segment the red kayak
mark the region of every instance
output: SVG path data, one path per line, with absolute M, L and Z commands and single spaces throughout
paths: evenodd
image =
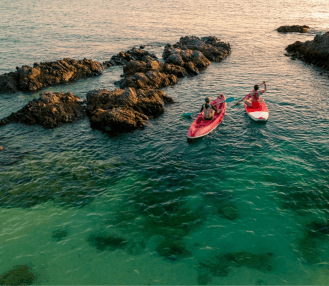
M 244 104 L 245 108 L 246 111 L 250 118 L 254 120 L 255 121 L 267 121 L 269 116 L 269 112 L 266 104 L 264 100 L 263 99 L 262 103 L 254 102 L 253 103 L 251 107 L 250 107 L 246 104 Z
M 221 113 L 217 114 L 216 111 L 212 120 L 205 120 L 203 117 L 203 113 L 202 111 L 192 124 L 189 129 L 187 133 L 187 137 L 191 139 L 199 138 L 204 136 L 211 132 L 213 130 L 220 124 L 224 117 L 226 109 L 226 105 L 225 101 L 225 97 L 223 94 L 222 98 L 218 97 L 210 104 L 214 106 L 215 107 L 217 107 L 220 112 Z

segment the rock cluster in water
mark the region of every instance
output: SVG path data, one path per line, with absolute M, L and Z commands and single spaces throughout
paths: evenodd
M 220 61 L 227 57 L 231 51 L 230 45 L 225 43 L 214 37 L 208 37 L 200 38 L 193 36 L 191 37 L 182 37 L 179 42 L 173 45 L 166 44 L 163 54 L 164 63 L 158 60 L 156 56 L 142 49 L 135 48 L 129 51 L 121 52 L 117 55 L 112 57 L 108 64 L 113 65 L 123 65 L 123 79 L 115 83 L 121 88 L 112 92 L 105 90 L 98 90 L 88 93 L 87 98 L 87 108 L 92 127 L 108 132 L 124 132 L 138 128 L 144 127 L 146 121 L 150 116 L 157 117 L 164 112 L 164 103 L 171 103 L 174 101 L 159 89 L 169 86 L 177 84 L 179 78 L 189 75 L 198 75 L 199 69 L 203 69 L 210 65 L 212 61 Z M 103 64 L 108 65 L 105 61 Z
M 1 275 L 0 276 L 0 285 L 31 285 L 35 279 L 35 275 L 31 272 L 31 268 L 25 265 L 19 265 L 17 266 L 5 273 Z
M 298 41 L 293 44 L 286 46 L 286 50 L 291 57 L 300 59 L 310 64 L 314 64 L 327 70 L 329 70 L 329 32 L 322 35 L 315 35 L 314 40 L 303 42 Z
M 125 65 L 131 61 L 140 61 L 145 57 L 150 57 L 154 59 L 157 59 L 156 55 L 153 54 L 147 51 L 143 50 L 143 48 L 133 48 L 130 50 L 128 50 L 124 52 L 122 51 L 116 55 L 112 56 L 110 60 L 108 61 L 103 62 L 103 66 L 109 67 L 117 65 Z
M 292 32 L 307 33 L 310 27 L 306 25 L 301 26 L 299 25 L 286 26 L 288 25 L 284 26 L 280 26 L 278 29 L 277 27 L 277 31 L 283 33 Z
M 17 122 L 31 125 L 36 124 L 43 126 L 45 128 L 53 128 L 59 126 L 60 124 L 72 122 L 83 117 L 85 114 L 85 108 L 81 99 L 71 93 L 43 92 L 39 99 L 35 99 L 30 102 L 20 110 L 1 120 L 0 121 L 0 126 L 2 126 L 12 122 Z
M 129 131 L 138 128 L 143 128 L 146 120 L 150 117 L 159 117 L 164 111 L 164 103 L 171 103 L 174 101 L 161 90 L 157 89 L 137 89 L 129 87 L 125 89 L 116 89 L 113 91 L 103 90 L 105 89 L 92 91 L 87 94 L 87 113 L 90 119 L 91 125 L 94 128 L 102 130 L 106 132 L 116 133 Z
M 52 62 L 34 63 L 33 67 L 28 66 L 16 67 L 17 71 L 4 74 L 0 76 L 0 93 L 14 93 L 20 91 L 27 92 L 39 90 L 42 88 L 66 83 L 94 76 L 100 75 L 103 69 L 103 65 L 96 61 L 86 59 L 82 60 L 78 60 L 67 58 L 63 58 L 65 59 Z
M 143 128 L 147 119 L 160 116 L 164 111 L 164 104 L 174 102 L 172 98 L 168 97 L 161 89 L 165 87 L 177 84 L 179 78 L 189 75 L 197 75 L 200 70 L 210 65 L 212 61 L 220 61 L 227 57 L 231 51 L 230 45 L 223 42 L 213 36 L 201 38 L 193 37 L 183 37 L 174 45 L 166 44 L 163 54 L 164 62 L 158 60 L 156 55 L 144 50 L 144 47 L 136 48 L 112 56 L 110 60 L 102 63 L 91 60 L 80 61 L 69 59 L 53 62 L 35 63 L 33 67 L 25 66 L 18 68 L 16 72 L 2 75 L 0 77 L 0 92 L 34 91 L 44 87 L 63 83 L 100 74 L 103 68 L 118 65 L 123 65 L 123 78 L 115 84 L 121 88 L 113 91 L 103 90 L 90 91 L 87 95 L 87 111 L 92 127 L 108 133 L 126 132 L 138 128 Z M 69 100 L 66 94 L 54 94 L 49 92 L 42 94 L 39 100 L 33 100 L 23 108 L 0 121 L 0 126 L 13 122 L 19 122 L 29 124 L 39 124 L 46 128 L 55 128 L 61 123 L 71 122 L 83 116 L 83 104 L 70 93 Z
M 163 58 L 165 62 L 179 66 L 184 67 L 188 73 L 197 75 L 199 73 L 199 69 L 203 69 L 210 65 L 212 61 L 220 62 L 230 54 L 231 50 L 230 44 L 225 43 L 216 38 L 212 36 L 200 38 L 193 36 L 189 37 L 187 36 L 181 38 L 180 41 L 173 45 L 169 44 L 166 45 L 163 54 Z

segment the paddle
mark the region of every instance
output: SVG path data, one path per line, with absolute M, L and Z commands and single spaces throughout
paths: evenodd
M 223 100 L 223 104 L 225 102 L 233 102 L 234 101 L 234 97 L 231 97 L 227 98 L 224 102 Z M 195 112 L 189 112 L 191 113 L 186 113 L 182 114 L 182 116 L 187 117 L 191 117 L 191 115 Z
M 240 102 L 244 100 L 246 96 L 245 96 L 235 104 L 232 106 L 235 106 L 239 104 Z M 260 83 L 262 84 L 259 84 L 260 87 L 263 83 Z

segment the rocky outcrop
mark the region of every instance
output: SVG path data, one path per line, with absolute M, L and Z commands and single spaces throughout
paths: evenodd
M 28 66 L 16 67 L 16 72 L 7 73 L 0 76 L 0 93 L 14 93 L 20 91 L 26 92 L 35 91 L 50 86 L 62 84 L 75 81 L 81 79 L 99 75 L 101 74 L 103 67 L 99 62 L 86 59 L 78 61 L 73 59 L 65 58 L 65 59 L 53 62 L 34 63 L 33 67 Z
M 307 33 L 310 27 L 306 25 L 301 26 L 299 25 L 286 26 L 288 25 L 284 26 L 282 26 L 278 28 L 277 29 L 278 32 L 283 33 L 292 32 Z
M 178 78 L 182 78 L 189 74 L 196 75 L 199 73 L 199 69 L 203 69 L 210 65 L 212 61 L 220 61 L 227 57 L 231 51 L 230 45 L 225 43 L 214 37 L 208 37 L 200 38 L 192 36 L 193 37 L 182 37 L 179 42 L 174 45 L 167 44 L 163 53 L 164 62 L 159 61 L 156 56 L 142 49 L 135 48 L 112 57 L 109 62 L 104 62 L 103 65 L 123 65 L 123 78 L 115 83 L 120 89 L 111 92 L 106 90 L 91 91 L 87 96 L 87 108 L 92 127 L 108 132 L 123 132 L 143 127 L 146 121 L 150 116 L 157 117 L 163 113 L 164 109 L 163 103 L 172 101 L 160 89 L 169 86 L 177 84 Z M 120 101 L 122 97 L 126 99 Z
M 164 111 L 164 103 L 171 103 L 174 101 L 162 91 L 158 89 L 148 89 L 144 90 L 140 89 L 129 88 L 125 89 L 116 89 L 113 91 L 109 91 L 104 89 L 92 91 L 87 94 L 87 113 L 90 119 L 91 125 L 94 128 L 99 129 L 107 133 L 117 133 L 129 131 L 139 128 L 143 128 L 145 125 L 145 121 L 152 117 L 159 117 Z
M 287 51 L 289 56 L 300 59 L 310 64 L 314 64 L 327 70 L 329 70 L 329 32 L 325 33 L 327 34 L 321 35 L 315 35 L 314 40 L 303 42 L 298 41 L 286 47 L 286 51 Z
M 139 73 L 141 72 L 136 73 L 132 76 L 128 76 L 121 80 L 115 83 L 122 89 L 129 87 L 137 89 L 146 89 L 153 88 L 158 89 L 177 84 L 178 80 L 176 75 L 171 74 L 167 74 L 157 71 L 149 71 L 145 73 Z
M 36 124 L 41 125 L 45 128 L 54 128 L 64 123 L 69 123 L 84 117 L 85 113 L 85 108 L 83 102 L 80 98 L 70 93 L 61 93 L 43 92 L 39 99 L 34 99 L 17 112 L 13 113 L 9 116 L 1 120 L 0 121 L 0 126 L 2 126 L 12 122 L 17 122 L 32 125 Z
M 163 53 L 163 57 L 166 63 L 177 65 L 183 67 L 190 73 L 195 74 L 199 74 L 199 69 L 205 68 L 210 65 L 212 61 L 220 62 L 230 54 L 231 50 L 230 44 L 227 44 L 212 36 L 200 38 L 193 36 L 189 37 L 188 36 L 180 38 L 180 41 L 173 45 L 169 44 L 166 45 Z
M 125 65 L 132 61 L 143 61 L 144 56 L 145 57 L 149 57 L 153 59 L 157 59 L 156 55 L 153 54 L 147 51 L 143 50 L 143 49 L 142 45 L 139 49 L 135 48 L 130 49 L 125 52 L 122 51 L 116 55 L 112 56 L 110 60 L 108 61 L 103 62 L 103 65 L 107 67 L 118 65 Z
M 177 84 L 178 78 L 186 76 L 188 74 L 186 68 L 173 64 L 163 63 L 149 56 L 145 56 L 140 60 L 135 61 L 131 61 L 124 66 L 123 69 L 124 74 L 123 75 L 124 78 L 115 83 L 122 89 L 129 87 L 137 89 L 156 89 L 163 88 L 168 86 Z

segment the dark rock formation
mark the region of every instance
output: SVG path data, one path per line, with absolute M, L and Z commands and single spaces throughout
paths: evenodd
M 85 59 L 80 61 L 67 58 L 63 58 L 65 59 L 54 62 L 34 63 L 33 67 L 28 66 L 16 67 L 17 71 L 1 75 L 0 78 L 0 93 L 12 93 L 20 91 L 28 92 L 31 91 L 35 91 L 45 87 L 62 84 L 75 81 L 81 79 L 99 75 L 101 74 L 103 67 L 99 62 Z
M 230 54 L 231 50 L 230 44 L 227 44 L 212 36 L 200 38 L 193 36 L 189 37 L 187 36 L 181 38 L 180 41 L 173 45 L 169 44 L 166 45 L 163 53 L 163 57 L 167 64 L 169 63 L 184 67 L 188 72 L 194 74 L 198 74 L 198 68 L 205 68 L 210 65 L 210 61 L 220 62 Z
M 301 26 L 299 25 L 295 25 L 289 26 L 285 25 L 287 26 L 282 26 L 277 29 L 278 32 L 284 33 L 288 32 L 292 32 L 307 33 L 310 27 L 305 25 Z
M 286 52 L 294 58 L 297 58 L 311 64 L 314 64 L 327 70 L 329 70 L 329 32 L 325 33 L 327 34 L 321 35 L 316 35 L 312 41 L 307 41 L 303 43 L 299 41 L 286 47 Z
M 0 285 L 31 285 L 35 279 L 36 278 L 34 274 L 32 273 L 31 272 L 31 268 L 25 265 L 20 265 L 16 266 L 11 270 L 1 275 L 0 276 Z
M 128 76 L 121 80 L 115 83 L 122 89 L 123 89 L 128 87 L 138 89 L 146 89 L 153 88 L 157 89 L 166 87 L 168 86 L 177 84 L 178 79 L 175 75 L 171 74 L 171 75 L 167 74 L 157 71 L 149 71 L 145 73 L 136 73 L 132 76 Z
M 41 125 L 45 128 L 54 128 L 63 123 L 68 123 L 81 118 L 85 115 L 85 108 L 80 98 L 70 93 L 61 93 L 43 92 L 39 99 L 34 99 L 20 110 L 1 120 L 0 121 L 0 126 L 2 126 L 12 122 L 17 122 L 32 125 L 36 124 Z
M 149 56 L 144 56 L 141 60 L 131 61 L 123 67 L 124 74 L 123 77 L 125 78 L 115 83 L 122 89 L 129 87 L 137 89 L 143 89 L 156 88 L 154 89 L 164 88 L 164 87 L 177 84 L 178 78 L 183 77 L 187 75 L 187 71 L 184 67 L 173 64 L 163 63 Z
M 139 49 L 135 48 L 130 49 L 125 52 L 122 51 L 116 55 L 112 56 L 110 60 L 108 61 L 103 62 L 103 65 L 108 67 L 116 65 L 125 65 L 131 61 L 142 61 L 144 57 L 149 57 L 155 59 L 157 59 L 156 55 L 153 54 L 147 51 L 143 50 L 144 48 L 142 45 Z
M 162 91 L 157 89 L 148 89 L 144 90 L 140 89 L 128 88 L 124 90 L 118 89 L 112 91 L 104 90 L 98 90 L 92 91 L 87 94 L 87 113 L 90 118 L 91 126 L 94 128 L 99 129 L 105 132 L 110 133 L 124 132 L 133 130 L 137 128 L 143 128 L 146 120 L 150 117 L 159 117 L 164 111 L 164 103 L 171 103 L 174 101 Z

